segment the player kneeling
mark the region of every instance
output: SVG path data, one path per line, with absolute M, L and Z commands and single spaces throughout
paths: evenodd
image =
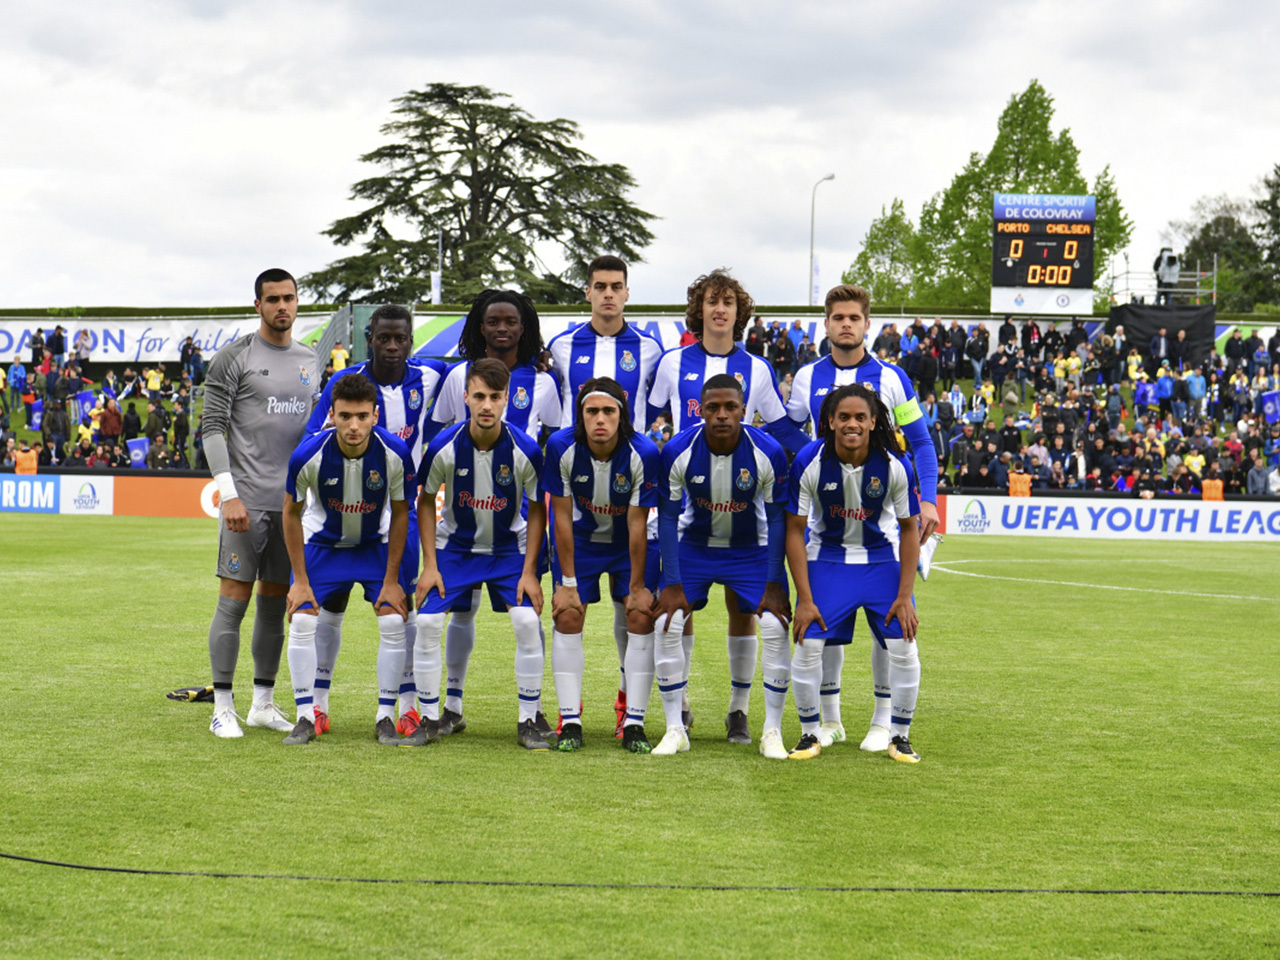
M 286 599 L 290 628 L 287 653 L 299 719 L 284 743 L 304 745 L 315 738 L 316 627 L 318 610 L 325 601 L 360 584 L 377 617 L 380 640 L 377 661 L 379 695 L 375 733 L 381 744 L 394 745 L 400 741 L 392 717 L 398 695 L 405 652 L 406 592 L 399 576 L 407 536 L 409 504 L 415 494 L 415 479 L 408 449 L 398 438 L 376 424 L 377 387 L 364 375 L 350 375 L 335 381 L 330 414 L 334 427 L 304 439 L 289 459 L 282 525 L 292 567 L 292 582 Z
M 797 597 L 793 627 L 796 646 L 791 667 L 794 695 L 803 735 L 790 757 L 804 760 L 819 755 L 819 704 L 824 645 L 850 643 L 857 611 L 862 607 L 876 642 L 888 652 L 891 717 L 890 757 L 913 764 L 921 759 L 910 746 L 909 729 L 917 698 L 920 670 L 915 641 L 918 622 L 912 594 L 919 546 L 918 521 L 920 510 L 909 466 L 904 461 L 886 408 L 870 388 L 854 383 L 834 389 L 822 404 L 818 440 L 804 449 L 793 464 L 785 546 Z
M 600 577 L 609 573 L 613 600 L 625 602 L 628 635 L 625 662 L 626 713 L 623 723 L 623 745 L 634 754 L 651 752 L 643 726 L 654 679 L 652 593 L 657 581 L 658 549 L 646 539 L 649 508 L 655 507 L 659 452 L 654 444 L 634 431 L 622 386 L 612 378 L 602 377 L 588 381 L 577 395 L 575 426 L 558 431 L 548 439 L 542 488 L 550 495 L 553 515 L 553 580 L 557 583 L 552 606 L 554 622 L 552 665 L 562 725 L 557 746 L 560 751 L 571 752 L 583 747 L 580 709 L 585 661 L 583 642 L 584 607 L 600 600 Z
M 543 597 L 537 568 L 546 527 L 546 508 L 537 488 L 543 455 L 532 437 L 503 423 L 511 374 L 501 360 L 485 358 L 476 361 L 467 372 L 464 400 L 471 417 L 440 434 L 429 446 L 423 462 L 419 513 L 424 566 L 416 590 L 420 626 L 414 656 L 414 672 L 423 726 L 405 739 L 406 744 L 423 745 L 439 734 L 441 643 L 447 612 L 456 608 L 469 609 L 473 591 L 486 584 L 508 611 L 516 637 L 515 671 L 518 697 L 518 743 L 529 750 L 547 750 L 550 746 L 536 724 L 545 661 L 540 630 Z M 445 486 L 444 514 L 436 524 L 436 492 Z

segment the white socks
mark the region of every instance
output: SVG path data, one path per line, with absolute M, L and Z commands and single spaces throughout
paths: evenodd
M 446 708 L 458 714 L 462 714 L 462 701 L 468 664 L 475 642 L 475 617 L 481 598 L 481 590 L 474 590 L 470 610 L 451 612 L 445 637 L 445 647 L 444 654 L 446 682 Z
M 871 646 L 871 663 L 874 698 L 874 710 L 871 724 L 889 728 L 891 719 L 890 701 L 891 695 L 891 678 L 890 653 L 874 639 Z M 892 641 L 886 640 L 886 644 Z
M 654 658 L 655 648 L 655 637 L 652 632 L 645 634 L 628 633 L 625 669 L 627 711 L 624 726 L 643 725 L 651 695 L 655 672 Z
M 764 730 L 775 729 L 780 730 L 791 670 L 791 661 L 787 628 L 773 613 L 767 612 L 760 617 L 762 656 L 762 680 L 764 689 L 765 709 Z
M 510 607 L 509 612 L 516 638 L 515 671 L 519 704 L 519 721 L 535 720 L 540 700 L 545 660 L 543 650 L 539 615 L 530 607 Z
M 821 715 L 824 722 L 841 723 L 840 697 L 841 689 L 841 674 L 845 656 L 845 645 L 827 645 L 823 652 L 823 666 L 821 682 Z
M 885 639 L 889 666 L 892 712 L 890 728 L 893 734 L 907 738 L 917 700 L 920 677 L 920 665 L 917 652 L 917 644 L 903 639 Z
M 728 636 L 727 641 L 730 674 L 731 680 L 731 693 L 728 712 L 741 711 L 745 713 L 749 712 L 750 693 L 755 671 L 759 645 L 757 636 L 753 632 L 750 636 Z
M 414 676 L 414 653 L 417 631 L 417 611 L 410 609 L 409 615 L 405 625 L 405 651 L 401 673 L 399 689 L 399 713 L 401 717 L 416 707 L 416 688 Z
M 582 633 L 566 634 L 553 629 L 552 655 L 553 679 L 561 718 L 564 723 L 580 723 L 580 707 L 582 699 L 582 686 L 585 667 L 585 658 Z
M 423 614 L 419 617 L 413 657 L 415 687 L 421 716 L 433 720 L 439 720 L 441 667 L 441 638 L 445 628 L 445 613 Z
M 626 669 L 626 659 L 629 635 L 627 628 L 627 618 L 625 606 L 625 602 L 616 599 L 612 601 L 613 613 L 613 628 L 615 643 L 617 647 L 620 671 L 619 690 L 624 692 L 627 688 Z
M 661 696 L 668 729 L 682 726 L 681 710 L 686 679 L 686 663 L 682 638 L 684 619 L 683 612 L 677 611 L 671 615 L 667 629 L 655 634 L 655 676 Z M 661 630 L 662 622 L 660 618 L 654 629 Z
M 327 714 L 329 708 L 329 698 L 332 676 L 341 645 L 341 632 L 344 616 L 343 612 L 331 612 L 322 607 L 315 618 L 315 655 L 316 659 L 315 678 L 315 708 Z
M 317 616 L 297 612 L 290 623 L 287 651 L 287 657 L 293 688 L 298 720 L 307 719 L 314 723 L 315 717 L 314 692 L 317 668 L 316 640 L 317 626 Z
M 793 694 L 801 724 L 802 733 L 816 735 L 820 723 L 819 706 L 824 644 L 823 638 L 808 638 L 795 646 L 791 667 Z
M 379 645 L 377 657 L 377 673 L 379 689 L 377 720 L 393 717 L 399 693 L 405 653 L 405 622 L 398 613 L 378 616 Z

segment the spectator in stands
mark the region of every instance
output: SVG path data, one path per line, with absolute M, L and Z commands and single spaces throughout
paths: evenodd
M 1029 476 L 1032 489 L 1047 489 L 1049 485 L 1050 474 L 1050 470 L 1040 458 L 1034 455 L 1030 455 L 1030 468 L 1027 472 Z
M 118 441 L 123 431 L 123 419 L 116 401 L 108 397 L 100 415 L 98 430 L 103 442 L 113 444 Z
M 795 361 L 795 348 L 789 337 L 784 333 L 775 340 L 771 346 L 769 359 L 774 368 L 776 377 L 779 381 L 792 372 Z
M 123 438 L 126 442 L 139 436 L 142 432 L 142 422 L 136 410 L 135 401 L 129 401 L 126 412 L 123 417 Z
M 57 325 L 54 331 L 49 336 L 46 349 L 52 356 L 54 362 L 60 370 L 65 364 L 67 350 L 66 335 L 65 330 L 61 325 Z
M 146 465 L 148 469 L 156 470 L 168 468 L 170 458 L 170 454 L 165 444 L 165 436 L 163 432 L 152 434 L 152 442 L 146 454 Z
M 1002 323 L 997 332 L 998 344 L 1001 346 L 1016 343 L 1018 336 L 1017 327 L 1012 323 L 1012 318 L 1010 314 L 1005 314 L 1002 319 Z
M 10 402 L 10 409 L 16 411 L 27 384 L 27 371 L 19 356 L 15 355 L 14 360 L 9 369 L 8 376 L 8 383 Z M 30 420 L 30 410 L 26 421 Z
M 165 378 L 163 365 L 157 365 L 156 367 L 143 369 L 143 377 L 145 381 L 145 388 L 148 399 L 159 402 L 161 391 Z
M 985 324 L 979 323 L 973 334 L 968 340 L 965 349 L 972 368 L 974 389 L 977 390 L 982 383 L 983 377 L 983 367 L 989 351 L 989 335 L 986 330 Z
M 57 448 L 53 440 L 47 440 L 41 447 L 38 460 L 40 466 L 47 467 L 52 467 L 60 465 L 63 461 L 63 457 L 61 453 Z
M 205 374 L 205 366 L 200 345 L 197 342 L 194 346 L 193 353 L 190 362 L 190 369 L 189 376 L 193 385 L 197 386 L 204 382 Z
M 29 347 L 31 351 L 31 366 L 37 366 L 43 359 L 46 347 L 46 343 L 42 328 L 37 327 L 29 343 Z
M 1207 469 L 1201 483 L 1202 499 L 1208 501 L 1224 501 L 1225 483 L 1219 472 L 1218 463 L 1213 463 Z
M 21 475 L 36 475 L 38 468 L 39 453 L 32 449 L 28 439 L 23 438 L 20 442 L 14 457 L 14 473 Z
M 1246 483 L 1246 493 L 1251 496 L 1264 496 L 1268 494 L 1268 483 L 1267 479 L 1268 471 L 1261 455 L 1253 457 L 1253 465 L 1248 473 Z
M 744 343 L 745 350 L 752 355 L 764 358 L 767 344 L 767 331 L 759 315 L 755 315 L 754 324 L 748 329 Z
M 1246 351 L 1241 329 L 1237 327 L 1225 344 L 1224 349 L 1226 364 L 1226 370 L 1230 375 L 1246 363 Z
M 1163 365 L 1165 361 L 1170 360 L 1170 343 L 1167 333 L 1167 328 L 1162 326 L 1153 337 L 1148 347 L 1147 366 L 1149 375 L 1154 376 L 1156 369 Z
M 785 405 L 790 399 L 793 383 L 793 377 L 789 372 L 779 383 L 779 392 Z
M 166 431 L 166 426 L 158 401 L 147 401 L 148 416 L 142 432 L 145 436 L 154 438 L 158 434 L 163 435 Z
M 662 429 L 666 422 L 664 415 L 658 415 L 651 425 L 646 435 L 650 441 L 659 446 L 663 443 L 663 433 Z
M 70 426 L 65 407 L 59 403 L 53 403 L 48 405 L 44 411 L 41 432 L 43 441 L 53 441 L 60 456 L 65 450 L 67 441 L 70 435 Z
M 174 404 L 173 429 L 173 443 L 176 451 L 185 451 L 190 431 L 189 415 L 183 403 L 179 401 Z
M 796 365 L 795 370 L 817 359 L 817 353 L 815 347 L 809 340 L 807 336 L 803 336 L 797 351 Z

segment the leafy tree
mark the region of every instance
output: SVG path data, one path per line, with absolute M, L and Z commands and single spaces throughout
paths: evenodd
M 437 267 L 438 231 L 443 231 L 443 284 L 447 301 L 467 301 L 486 287 L 515 285 L 543 303 L 580 300 L 587 262 L 602 253 L 613 253 L 633 262 L 653 237 L 646 225 L 655 218 L 626 199 L 635 181 L 623 165 L 601 163 L 573 143 L 581 137 L 577 123 L 563 119 L 538 121 L 503 94 L 484 87 L 436 83 L 396 98 L 393 118 L 380 129 L 390 141 L 359 158 L 383 171 L 352 186 L 352 198 L 372 204 L 354 215 L 337 220 L 324 233 L 340 246 L 360 245 L 363 250 L 302 278 L 301 284 L 323 298 L 418 302 L 430 291 L 429 273 Z M 555 250 L 569 266 L 557 273 L 542 258 Z
M 1259 281 L 1257 290 L 1260 300 L 1273 304 L 1280 302 L 1280 164 L 1276 164 L 1271 173 L 1263 178 L 1260 185 L 1260 195 L 1253 204 L 1256 221 L 1254 229 L 1259 248 Z
M 1201 198 L 1192 206 L 1192 214 L 1187 220 L 1171 222 L 1163 236 L 1173 244 L 1182 246 L 1180 257 L 1183 270 L 1212 271 L 1216 260 L 1218 270 L 1217 281 L 1218 305 L 1227 312 L 1251 312 L 1256 301 L 1266 298 L 1268 287 L 1262 252 L 1254 233 L 1259 229 L 1257 204 L 1222 195 Z
M 913 248 L 915 244 L 915 229 L 907 216 L 902 199 L 894 198 L 888 211 L 883 206 L 880 216 L 873 220 L 863 241 L 862 248 L 852 266 L 842 275 L 842 282 L 859 284 L 869 290 L 876 304 L 904 305 L 911 295 Z
M 1094 193 L 1097 197 L 1094 254 L 1095 283 L 1103 274 L 1112 254 L 1128 244 L 1133 224 L 1124 212 L 1110 169 L 1105 166 L 1091 187 L 1079 168 L 1079 152 L 1068 130 L 1052 131 L 1053 100 L 1038 81 L 1033 80 L 1023 93 L 1013 96 L 999 118 L 996 138 L 989 153 L 974 152 L 949 186 L 924 204 L 914 238 L 910 242 L 912 270 L 909 282 L 917 301 L 939 306 L 984 307 L 989 303 L 991 269 L 992 195 L 997 192 L 1081 194 Z

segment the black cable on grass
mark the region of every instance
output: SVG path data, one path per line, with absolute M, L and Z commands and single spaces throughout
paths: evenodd
M 740 884 L 677 884 L 650 883 L 394 878 L 332 877 L 279 874 L 188 871 L 75 864 L 0 852 L 0 858 L 46 866 L 97 872 L 154 876 L 318 882 L 412 885 L 617 890 L 660 890 L 702 892 L 785 892 L 882 893 L 993 894 L 1117 895 L 1249 897 L 1280 897 L 1279 891 L 1146 889 L 1087 889 L 1041 888 L 961 887 L 748 885 Z

